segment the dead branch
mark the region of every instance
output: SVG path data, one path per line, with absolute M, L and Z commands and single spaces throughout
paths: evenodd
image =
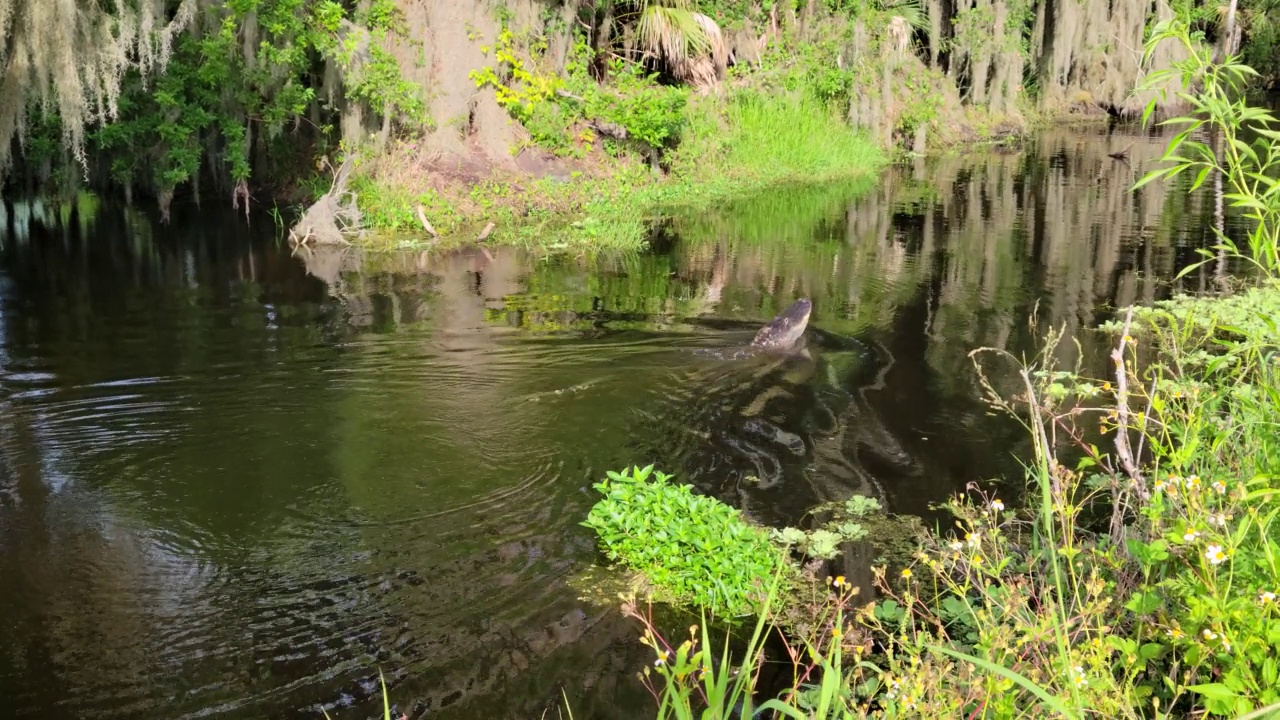
M 1130 332 L 1134 307 L 1130 306 L 1127 311 L 1119 342 L 1110 355 L 1115 366 L 1117 425 L 1115 443 L 1117 456 L 1124 471 L 1130 480 L 1130 491 L 1143 500 L 1148 498 L 1146 484 L 1141 472 L 1136 463 L 1130 444 L 1129 433 L 1131 414 L 1128 403 L 1129 389 L 1127 379 L 1127 371 L 1124 355 L 1125 346 L 1131 341 Z M 1124 504 L 1118 495 L 1114 500 L 1111 524 L 1112 538 L 1119 538 L 1123 522 Z M 1147 414 L 1143 413 L 1140 431 L 1145 433 Z
M 347 189 L 347 183 L 353 168 L 352 158 L 348 157 L 336 172 L 330 189 L 311 206 L 290 232 L 291 241 L 297 244 L 304 243 L 350 245 L 344 236 L 361 232 L 363 216 L 358 207 L 358 198 L 355 192 Z

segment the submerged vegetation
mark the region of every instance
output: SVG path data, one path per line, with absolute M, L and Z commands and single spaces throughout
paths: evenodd
M 1110 374 L 1093 379 L 1079 366 L 1061 367 L 1061 331 L 1050 332 L 1034 358 L 981 347 L 970 354 L 991 408 L 1020 419 L 1035 449 L 1026 462 L 1027 506 L 1015 507 L 991 492 L 970 491 L 945 505 L 955 525 L 938 533 L 922 533 L 911 561 L 874 569 L 874 587 L 852 588 L 844 577 L 832 577 L 818 595 L 790 588 L 780 573 L 726 579 L 772 586 L 760 602 L 755 631 L 735 658 L 712 647 L 705 626 L 682 641 L 668 641 L 650 617 L 628 601 L 623 609 L 643 626 L 641 642 L 655 650 L 654 666 L 641 675 L 659 703 L 658 717 L 752 717 L 757 710 L 795 718 L 914 717 L 1270 717 L 1280 712 L 1280 554 L 1275 495 L 1280 492 L 1280 377 L 1275 360 L 1280 285 L 1277 182 L 1270 174 L 1275 118 L 1241 100 L 1241 80 L 1254 72 L 1236 60 L 1196 51 L 1186 25 L 1158 25 L 1147 50 L 1168 39 L 1183 41 L 1190 57 L 1164 78 L 1192 112 L 1169 122 L 1187 130 L 1170 139 L 1166 168 L 1149 174 L 1143 182 L 1196 169 L 1196 186 L 1219 174 L 1225 201 L 1246 212 L 1250 221 L 1245 250 L 1223 234 L 1208 259 L 1253 268 L 1251 286 L 1226 296 L 1179 297 L 1147 307 L 1129 308 L 1094 331 L 1111 337 Z M 761 672 L 774 631 L 793 670 L 778 697 L 762 700 Z M 1018 387 L 1005 388 L 990 380 L 994 363 L 1012 364 Z M 795 608 L 803 609 L 808 622 L 795 623 Z
M 771 183 L 867 176 L 895 146 L 921 153 L 931 147 L 1015 133 L 1038 113 L 1135 116 L 1154 97 L 1161 113 L 1183 108 L 1163 70 L 1215 44 L 1264 58 L 1276 39 L 1270 6 L 1251 0 L 1223 15 L 1181 2 L 1034 0 L 823 2 L 704 0 L 462 2 L 428 7 L 392 0 L 149 0 L 139 3 L 0 1 L 0 95 L 0 167 L 9 186 L 36 193 L 73 195 L 84 184 L 154 197 L 164 211 L 175 201 L 199 200 L 205 187 L 239 206 L 278 198 L 325 203 L 295 228 L 295 240 L 341 242 L 341 230 L 400 230 L 396 244 L 449 236 L 635 246 L 640 221 L 672 202 L 700 202 Z M 1143 56 L 1115 48 L 1139 48 L 1151 26 L 1176 14 L 1188 18 L 1205 37 L 1189 45 L 1166 38 Z

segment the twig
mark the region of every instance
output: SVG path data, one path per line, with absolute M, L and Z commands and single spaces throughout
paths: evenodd
M 1131 305 L 1127 311 L 1120 340 L 1110 354 L 1115 366 L 1117 424 L 1115 444 L 1117 455 L 1123 469 L 1130 480 L 1130 490 L 1145 499 L 1147 494 L 1145 481 L 1136 463 L 1130 446 L 1128 432 L 1131 416 L 1128 404 L 1128 388 L 1126 367 L 1124 357 L 1124 349 L 1130 338 L 1133 309 Z M 1113 499 L 1113 506 L 1110 531 L 1113 539 L 1119 539 L 1123 525 L 1124 503 L 1118 493 Z M 1144 412 L 1142 430 L 1146 428 Z
M 1121 160 L 1127 160 L 1127 152 L 1138 142 L 1135 139 L 1122 149 L 1118 151 L 1108 153 L 1108 156 L 1114 159 Z
M 1136 483 L 1142 484 L 1143 480 L 1141 473 L 1136 465 L 1130 447 L 1126 430 L 1130 414 L 1127 401 L 1128 388 L 1126 368 L 1123 354 L 1125 345 L 1130 337 L 1129 333 L 1131 326 L 1133 310 L 1131 306 L 1127 311 L 1119 344 L 1111 351 L 1111 357 L 1115 365 L 1115 374 L 1117 385 L 1117 415 L 1121 431 L 1117 433 L 1115 442 L 1118 456 L 1127 475 Z

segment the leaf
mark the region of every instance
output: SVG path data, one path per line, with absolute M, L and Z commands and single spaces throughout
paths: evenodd
M 1142 615 L 1149 614 L 1153 612 L 1163 604 L 1163 600 L 1157 593 L 1148 591 L 1146 592 L 1135 592 L 1125 604 L 1125 608 L 1134 613 Z
M 1137 655 L 1141 659 L 1145 661 L 1154 660 L 1163 654 L 1166 649 L 1164 645 L 1160 643 L 1145 643 L 1139 647 Z
M 1229 700 L 1238 696 L 1236 692 L 1232 690 L 1222 683 L 1210 683 L 1190 686 L 1187 689 L 1202 695 L 1212 700 L 1218 700 L 1222 701 Z
M 763 712 L 769 710 L 779 713 L 787 717 L 799 720 L 808 720 L 808 716 L 797 709 L 786 705 L 775 699 L 771 699 L 759 705 L 758 712 Z
M 1199 172 L 1190 189 L 1189 192 L 1194 192 L 1201 187 L 1210 172 L 1213 168 L 1206 166 Z
M 931 650 L 968 662 L 1013 681 L 1037 697 L 1049 707 L 1065 718 L 1071 718 L 1075 717 L 1059 699 L 1055 698 L 1042 688 L 1023 676 L 1004 667 L 974 656 L 938 646 L 925 645 Z
M 1149 172 L 1136 182 L 1131 188 L 1131 190 L 1136 190 L 1148 184 L 1169 174 L 1173 168 L 1166 168 L 1164 169 L 1154 170 Z

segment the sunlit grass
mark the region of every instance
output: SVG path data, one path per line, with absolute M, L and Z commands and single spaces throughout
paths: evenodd
M 848 195 L 867 185 L 886 161 L 885 154 L 867 137 L 854 131 L 820 103 L 800 98 L 743 93 L 728 101 L 709 101 L 688 107 L 681 144 L 669 153 L 670 168 L 663 173 L 625 156 L 593 175 L 511 181 L 491 180 L 467 188 L 415 191 L 416 175 L 379 170 L 377 179 L 361 178 L 356 184 L 367 223 L 375 231 L 365 242 L 373 247 L 400 248 L 428 245 L 443 246 L 471 242 L 489 221 L 497 225 L 488 242 L 523 246 L 548 251 L 636 250 L 643 248 L 652 223 L 677 206 L 689 211 L 719 205 L 763 189 L 786 185 L 853 181 L 866 185 L 840 187 Z M 424 233 L 417 208 L 421 207 L 441 237 Z M 395 167 L 398 163 L 393 158 L 376 161 L 379 167 Z

